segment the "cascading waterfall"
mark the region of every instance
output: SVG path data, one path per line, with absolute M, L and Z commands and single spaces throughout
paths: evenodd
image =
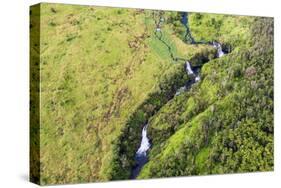
M 189 62 L 187 60 L 186 62 L 186 70 L 188 75 L 191 75 L 195 76 L 194 82 L 195 81 L 196 82 L 200 81 L 200 77 L 199 72 L 194 72 Z
M 194 75 L 194 73 L 189 62 L 187 60 L 186 63 L 186 70 L 188 75 Z
M 189 61 L 186 61 L 185 64 L 185 68 L 188 75 L 190 76 L 191 80 L 190 80 L 182 87 L 181 87 L 176 91 L 175 96 L 176 96 L 188 90 L 192 85 L 193 84 L 200 81 L 200 77 L 199 72 L 197 69 L 196 71 L 192 69 L 191 65 Z
M 146 124 L 143 128 L 142 133 L 142 137 L 141 144 L 137 152 L 136 151 L 136 155 L 142 155 L 146 156 L 146 152 L 150 147 L 149 138 L 148 140 L 147 134 L 147 130 L 148 124 Z
M 176 90 L 175 96 L 179 95 L 184 92 L 188 90 L 191 86 L 193 84 L 200 81 L 200 75 L 198 70 L 196 71 L 193 70 L 191 65 L 189 61 L 186 61 L 185 64 L 185 68 L 188 75 L 191 76 L 191 80 L 186 83 L 185 86 L 180 87 L 177 91 Z M 216 50 L 217 48 L 217 57 L 221 57 L 225 55 L 225 53 L 223 52 L 221 44 L 217 42 L 213 42 L 213 46 Z
M 217 42 L 213 42 L 214 49 L 215 47 L 217 50 L 217 57 L 222 57 L 224 54 L 224 52 L 223 52 L 221 44 Z
M 148 159 L 147 155 L 147 151 L 150 149 L 150 145 L 149 140 L 147 136 L 147 130 L 148 124 L 145 124 L 142 130 L 142 138 L 140 146 L 137 151 L 135 157 L 136 164 L 133 168 L 131 176 L 131 179 L 135 179 L 138 175 L 143 166 L 147 163 Z
M 142 138 L 140 146 L 137 151 L 135 155 L 135 159 L 136 163 L 132 170 L 131 177 L 129 178 L 133 179 L 137 179 L 136 178 L 139 174 L 143 166 L 148 162 L 148 158 L 147 153 L 151 146 L 149 140 L 147 136 L 147 130 L 149 123 L 145 124 L 142 130 Z M 190 77 L 191 78 L 185 85 L 181 87 L 176 91 L 175 96 L 179 95 L 184 92 L 188 90 L 193 84 L 200 81 L 200 75 L 199 68 L 197 68 L 193 70 L 191 65 L 189 61 L 185 60 L 185 69 L 187 73 Z M 217 57 L 222 57 L 224 54 L 221 44 L 217 42 L 213 42 L 213 47 L 217 49 Z M 189 29 L 187 25 L 187 13 L 183 13 L 182 18 L 182 23 L 187 29 L 187 34 L 189 33 Z M 157 23 L 156 32 L 160 32 L 161 33 L 161 37 L 160 38 L 158 37 L 159 40 L 163 40 L 161 39 L 162 35 L 162 32 L 160 28 L 160 24 L 164 22 L 164 18 L 161 17 L 159 23 Z M 171 52 L 171 47 L 170 47 L 163 41 L 162 41 L 168 48 L 171 54 L 172 59 L 181 59 L 182 61 L 182 58 L 175 58 L 173 54 Z M 191 35 L 190 37 L 192 43 L 194 43 L 195 42 Z

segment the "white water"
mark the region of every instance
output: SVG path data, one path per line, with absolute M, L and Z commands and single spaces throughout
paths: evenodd
M 189 75 L 190 75 L 194 74 L 193 69 L 192 71 L 191 66 L 189 62 L 187 60 L 186 63 L 186 70 L 188 74 Z
M 146 153 L 147 151 L 150 147 L 149 138 L 148 140 L 147 133 L 147 128 L 148 124 L 146 124 L 143 128 L 142 133 L 142 137 L 141 144 L 136 154 L 138 155 L 142 155 L 146 156 Z
M 182 93 L 187 90 L 186 86 L 182 86 L 184 87 L 181 87 L 177 90 L 175 95 L 177 96 L 178 95 Z
M 147 124 L 143 127 L 142 132 L 142 137 L 141 144 L 136 153 L 136 161 L 137 165 L 134 168 L 132 172 L 131 178 L 134 179 L 136 178 L 139 173 L 141 169 L 147 162 L 148 161 L 147 152 L 150 148 L 150 145 L 149 140 L 147 136 L 147 130 L 148 124 Z M 196 71 L 195 70 L 196 74 L 194 72 L 191 67 L 190 63 L 187 60 L 186 63 L 186 71 L 188 75 L 194 75 L 195 77 L 193 82 L 188 84 L 193 84 L 200 81 L 201 79 L 199 73 Z M 213 45 L 217 50 L 217 57 L 222 57 L 224 54 L 220 43 L 214 42 Z M 186 85 L 177 90 L 175 95 L 177 96 L 178 95 L 184 92 L 188 89 L 188 86 Z M 155 30 L 157 31 L 161 31 L 160 27 Z
M 196 82 L 200 81 L 201 77 L 200 79 L 199 73 L 195 78 L 195 82 Z
M 198 82 L 199 80 L 200 82 L 200 77 L 198 73 L 194 73 L 194 72 L 191 67 L 190 63 L 187 61 L 185 62 L 186 66 L 186 71 L 188 75 L 192 75 L 194 76 L 193 79 L 195 80 L 190 82 L 192 83 L 187 83 L 186 85 L 182 87 L 181 87 L 176 91 L 175 96 L 179 95 L 187 90 L 188 88 L 187 84 L 190 86 L 191 85 L 194 83 Z
M 222 57 L 224 54 L 224 52 L 222 50 L 221 44 L 216 42 L 213 42 L 213 46 L 217 49 L 217 55 L 218 57 Z

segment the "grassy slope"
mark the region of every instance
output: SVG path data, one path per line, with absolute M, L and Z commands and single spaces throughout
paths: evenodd
M 214 60 L 203 66 L 202 73 L 202 81 L 193 87 L 190 92 L 176 97 L 168 103 L 151 119 L 148 134 L 152 140 L 153 147 L 149 155 L 149 161 L 145 166 L 138 178 L 165 177 L 187 175 L 242 172 L 257 171 L 267 171 L 273 169 L 273 23 L 271 18 L 253 18 L 200 14 L 192 14 L 190 19 L 193 36 L 198 40 L 218 40 L 232 45 L 235 49 L 229 54 L 219 59 Z
M 110 178 L 108 174 L 113 155 L 112 147 L 117 143 L 113 143 L 119 135 L 124 123 L 131 114 L 147 97 L 159 81 L 161 75 L 170 67 L 174 66 L 171 62 L 166 47 L 153 36 L 154 26 L 151 17 L 151 11 L 141 11 L 130 9 L 114 9 L 83 6 L 77 6 L 54 4 L 41 4 L 41 60 L 40 64 L 41 78 L 41 126 L 40 131 L 41 161 L 41 184 L 74 183 L 88 181 L 102 181 Z M 166 39 L 173 45 L 173 51 L 182 56 L 191 57 L 199 51 L 191 46 L 186 46 L 170 32 L 168 26 Z M 204 46 L 199 47 L 204 50 Z

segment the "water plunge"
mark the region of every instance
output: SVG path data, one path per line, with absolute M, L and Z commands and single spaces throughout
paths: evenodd
M 148 124 L 146 124 L 143 128 L 142 133 L 142 137 L 141 144 L 137 152 L 136 151 L 136 155 L 142 155 L 146 156 L 146 152 L 150 147 L 149 138 L 148 140 L 147 134 L 147 130 Z
M 140 146 L 137 151 L 135 155 L 135 159 L 136 163 L 133 168 L 132 171 L 130 179 L 136 179 L 136 178 L 139 174 L 143 166 L 148 162 L 148 158 L 147 153 L 150 148 L 150 145 L 149 140 L 147 136 L 147 128 L 149 124 L 145 124 L 142 130 L 142 138 Z M 200 67 L 193 69 L 189 61 L 185 60 L 185 69 L 187 73 L 190 77 L 190 79 L 185 85 L 181 87 L 176 91 L 175 96 L 179 95 L 184 92 L 185 92 L 195 83 L 200 81 Z M 190 33 L 188 25 L 187 13 L 183 13 L 181 22 L 186 28 L 186 33 L 185 37 L 186 41 L 188 36 L 191 41 L 191 43 L 195 43 L 195 42 Z M 221 44 L 217 42 L 213 42 L 213 47 L 217 49 L 217 57 L 222 57 L 224 54 Z M 160 24 L 164 22 L 164 20 L 161 16 L 159 23 L 157 24 L 156 31 L 161 33 L 161 37 L 157 39 L 161 40 L 166 46 L 168 45 L 161 39 L 162 35 L 161 31 Z M 171 54 L 172 59 L 175 59 L 173 54 Z M 168 48 L 170 52 L 171 47 L 168 46 Z M 178 59 L 180 58 L 175 58 Z
M 147 136 L 147 130 L 148 124 L 147 124 L 143 127 L 142 132 L 142 138 L 140 146 L 137 151 L 135 157 L 136 164 L 133 168 L 131 176 L 131 179 L 135 179 L 138 175 L 143 166 L 148 162 L 147 151 L 149 150 L 150 146 L 149 140 Z
M 189 62 L 187 60 L 186 63 L 186 70 L 188 75 L 194 75 L 194 73 Z
M 147 128 L 149 124 L 145 124 L 142 130 L 142 138 L 140 146 L 137 151 L 135 157 L 135 159 L 136 163 L 132 170 L 131 179 L 136 179 L 136 178 L 139 174 L 142 168 L 148 161 L 147 151 L 150 149 L 150 145 L 149 140 L 147 136 Z M 185 69 L 187 73 L 190 77 L 190 79 L 185 85 L 181 87 L 176 91 L 175 96 L 179 95 L 184 92 L 185 92 L 195 83 L 200 81 L 200 67 L 198 67 L 193 69 L 189 61 L 185 60 Z M 222 50 L 221 44 L 216 42 L 213 42 L 213 46 L 217 49 L 217 57 L 221 57 L 225 54 Z
M 217 42 L 213 42 L 214 49 L 215 47 L 217 50 L 217 57 L 222 57 L 224 54 L 224 52 L 223 52 L 221 44 Z

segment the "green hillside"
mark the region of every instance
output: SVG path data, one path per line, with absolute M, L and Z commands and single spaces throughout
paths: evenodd
M 192 90 L 171 100 L 150 120 L 148 133 L 152 140 L 153 146 L 149 156 L 149 161 L 143 169 L 139 178 L 162 177 L 210 174 L 235 173 L 259 171 L 273 171 L 273 54 L 273 22 L 271 18 L 251 18 L 241 24 L 250 23 L 248 32 L 243 31 L 247 37 L 241 36 L 246 39 L 240 41 L 233 37 L 227 41 L 227 34 L 222 30 L 214 31 L 212 28 L 212 34 L 222 40 L 237 47 L 229 54 L 219 59 L 212 60 L 202 67 L 202 82 L 192 88 Z M 191 18 L 195 18 L 196 22 L 207 23 L 210 18 L 212 20 L 217 17 L 204 15 L 199 19 L 193 14 Z M 198 25 L 190 28 L 195 36 L 205 38 L 198 29 L 204 26 Z M 244 19 L 238 17 L 239 23 Z M 227 24 L 230 18 L 226 18 Z M 238 33 L 240 29 L 235 28 Z M 219 15 L 217 20 L 221 20 Z
M 39 184 L 57 184 L 129 179 L 134 163 L 134 156 L 141 140 L 141 131 L 145 123 L 149 122 L 148 133 L 152 146 L 148 153 L 149 161 L 142 170 L 138 178 L 146 178 L 204 174 L 261 171 L 273 170 L 273 20 L 269 18 L 261 18 L 193 13 L 189 14 L 189 28 L 195 41 L 220 42 L 227 54 L 220 58 L 215 58 L 217 52 L 210 44 L 189 44 L 184 42 L 183 37 L 185 31 L 179 21 L 177 12 L 167 12 L 161 17 L 165 20 L 161 28 L 162 38 L 159 40 L 155 22 L 160 19 L 159 11 L 56 4 L 42 4 L 31 7 L 31 33 L 36 33 L 40 29 L 40 125 L 40 175 L 34 172 L 33 176 L 39 176 Z M 183 61 L 173 59 L 171 55 L 189 60 L 193 66 L 202 65 L 200 82 L 193 84 L 190 90 L 174 97 L 176 90 L 191 79 L 186 72 Z M 37 53 L 37 44 L 31 41 L 31 65 L 35 61 L 32 55 Z M 170 52 L 163 41 L 171 47 Z M 31 140 L 31 144 L 37 145 L 36 141 Z

